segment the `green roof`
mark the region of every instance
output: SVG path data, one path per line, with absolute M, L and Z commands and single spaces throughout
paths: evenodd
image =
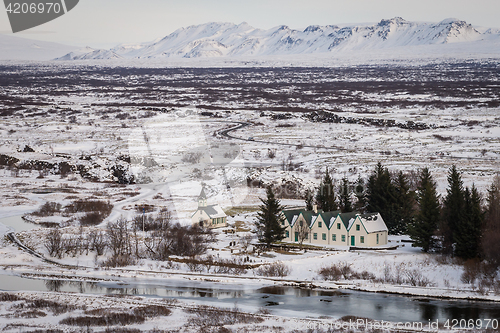
M 339 211 L 324 212 L 321 210 L 317 210 L 317 212 L 305 210 L 306 209 L 293 209 L 289 210 L 282 210 L 285 217 L 291 226 L 293 221 L 293 217 L 302 215 L 306 222 L 311 229 L 313 223 L 314 223 L 319 215 L 321 215 L 323 220 L 328 228 L 331 228 L 331 223 L 330 222 L 331 218 L 335 218 L 341 212 Z
M 293 219 L 293 218 L 296 214 L 298 217 L 303 210 L 304 209 L 295 209 L 291 210 L 284 210 L 282 211 L 286 219 L 291 226 Z
M 301 213 L 309 227 L 311 228 L 311 227 L 313 223 L 313 216 L 317 218 L 318 214 L 319 216 L 319 210 L 316 214 L 314 211 L 309 211 L 303 210 Z
M 338 210 L 336 211 L 334 211 L 321 213 L 323 219 L 329 230 L 333 224 L 332 218 L 334 219 L 342 212 Z
M 341 213 L 339 216 L 341 219 L 346 229 L 348 229 L 350 220 L 355 218 L 355 217 L 360 214 L 357 212 L 352 212 L 348 213 Z

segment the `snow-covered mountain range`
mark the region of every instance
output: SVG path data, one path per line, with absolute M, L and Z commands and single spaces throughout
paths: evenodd
M 70 53 L 58 59 L 63 60 L 102 59 L 120 59 L 202 58 L 219 57 L 237 57 L 312 54 L 331 54 L 351 52 L 363 52 L 413 46 L 458 44 L 466 46 L 479 42 L 485 42 L 492 47 L 493 54 L 496 49 L 500 54 L 500 31 L 491 29 L 478 29 L 463 21 L 456 19 L 449 19 L 436 23 L 424 23 L 410 22 L 398 17 L 387 20 L 383 20 L 376 24 L 339 27 L 335 25 L 319 26 L 310 26 L 302 31 L 292 29 L 287 26 L 280 26 L 267 30 L 257 29 L 244 22 L 238 25 L 230 23 L 210 23 L 182 28 L 159 40 L 149 43 L 134 45 L 120 45 L 109 50 L 90 50 Z
M 246 23 L 237 24 L 229 23 L 208 23 L 179 29 L 165 37 L 151 42 L 136 44 L 123 44 L 110 49 L 80 48 L 58 44 L 26 39 L 8 35 L 0 35 L 0 60 L 121 60 L 138 60 L 142 63 L 162 62 L 163 60 L 192 63 L 189 59 L 218 63 L 215 58 L 223 62 L 260 61 L 310 62 L 320 64 L 339 58 L 351 59 L 358 58 L 363 61 L 374 59 L 404 59 L 453 57 L 458 58 L 500 58 L 500 29 L 479 28 L 457 19 L 447 19 L 437 23 L 410 22 L 397 17 L 387 20 L 381 20 L 378 24 L 310 26 L 303 30 L 295 30 L 285 26 L 280 26 L 266 30 L 255 28 Z

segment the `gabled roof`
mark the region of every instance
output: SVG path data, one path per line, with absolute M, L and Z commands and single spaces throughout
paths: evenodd
M 366 214 L 363 214 L 359 216 L 359 217 L 363 224 L 367 232 L 370 233 L 385 231 L 388 231 L 388 229 L 380 214 L 378 213 L 370 213 Z
M 304 219 L 309 227 L 310 229 L 315 224 L 320 216 L 326 225 L 329 230 L 332 225 L 340 211 L 324 212 L 321 210 L 317 210 L 317 212 L 312 211 L 308 211 L 304 209 L 292 209 L 290 210 L 283 210 L 282 212 L 289 224 L 293 226 L 300 216 Z
M 218 205 L 208 205 L 210 206 L 203 207 L 199 207 L 198 210 L 192 215 L 194 216 L 198 211 L 202 211 L 206 213 L 211 219 L 216 218 L 226 217 L 227 216 L 220 206 Z
M 325 212 L 321 213 L 322 218 L 326 225 L 328 229 L 332 229 L 331 228 L 335 221 L 337 216 L 340 214 L 340 211 L 333 211 L 329 212 Z
M 302 209 L 294 209 L 290 210 L 283 210 L 282 212 L 285 217 L 285 218 L 292 227 L 294 224 L 297 220 L 299 216 L 302 211 Z
M 282 212 L 291 227 L 293 226 L 301 215 L 311 229 L 320 215 L 329 230 L 331 229 L 338 215 L 347 231 L 350 230 L 356 220 L 360 221 L 367 233 L 372 233 L 384 231 L 388 231 L 387 227 L 380 214 L 378 213 L 373 213 L 361 214 L 357 212 L 343 213 L 339 211 L 324 212 L 320 210 L 316 213 L 313 211 L 307 211 L 303 209 L 293 209 L 289 210 L 283 210 Z
M 355 220 L 357 215 L 359 215 L 359 213 L 357 212 L 351 212 L 349 213 L 343 213 L 339 214 L 340 219 L 341 217 L 342 222 L 347 230 L 349 230 Z
M 317 214 L 313 211 L 310 211 L 302 210 L 301 213 L 306 222 L 310 229 L 312 226 L 316 221 L 319 215 L 319 210 Z

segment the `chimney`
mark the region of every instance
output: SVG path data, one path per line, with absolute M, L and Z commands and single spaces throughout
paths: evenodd
M 316 203 L 314 206 L 313 204 L 313 209 L 314 213 L 317 213 L 317 209 L 318 211 Z

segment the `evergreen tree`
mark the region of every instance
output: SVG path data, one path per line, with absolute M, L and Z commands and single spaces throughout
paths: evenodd
M 328 169 L 326 169 L 325 175 L 319 186 L 316 196 L 316 203 L 320 209 L 326 212 L 338 210 L 335 198 L 335 193 L 334 188 L 333 181 L 329 174 Z
M 276 199 L 271 187 L 272 186 L 268 186 L 266 190 L 267 199 L 261 199 L 262 205 L 260 206 L 260 210 L 257 215 L 256 227 L 257 231 L 257 235 L 260 242 L 266 244 L 268 248 L 270 244 L 281 240 L 285 237 L 284 232 L 287 227 L 282 227 L 283 217 L 281 213 L 284 208 L 278 199 Z
M 305 194 L 304 201 L 305 199 L 306 209 L 308 211 L 312 211 L 313 209 L 313 194 L 309 188 L 307 190 L 306 188 Z
M 481 236 L 481 231 L 483 223 L 483 213 L 481 207 L 481 198 L 475 186 L 473 185 L 470 191 L 466 187 L 464 194 L 464 215 L 462 219 L 458 221 L 454 235 L 455 246 L 454 250 L 454 254 L 459 257 L 465 259 L 470 259 L 479 257 Z
M 344 213 L 352 212 L 353 210 L 351 201 L 350 196 L 349 182 L 347 178 L 343 178 L 340 194 L 340 208 L 343 214 Z
M 388 169 L 383 167 L 381 163 L 379 162 L 368 181 L 366 199 L 367 197 L 367 212 L 379 212 L 383 218 L 388 228 L 389 233 L 393 234 L 398 231 L 395 212 L 396 208 L 396 196 L 395 189 L 391 181 L 391 178 Z
M 394 229 L 393 233 L 398 234 L 403 234 L 407 233 L 407 226 L 413 221 L 414 215 L 415 193 L 412 191 L 410 191 L 410 186 L 406 176 L 400 171 L 397 176 L 395 180 L 395 193 L 396 197 Z
M 500 175 L 496 175 L 488 191 L 486 216 L 486 221 L 490 224 L 500 227 Z
M 433 237 L 437 229 L 440 216 L 440 207 L 439 200 L 436 189 L 436 185 L 428 168 L 424 168 L 420 173 L 418 190 L 416 198 L 418 205 L 418 211 L 416 216 L 414 222 L 409 225 L 408 230 L 410 237 L 414 241 L 413 246 L 422 247 L 423 252 L 427 252 L 435 248 L 435 241 Z
M 440 228 L 440 232 L 442 236 L 442 252 L 449 254 L 453 253 L 453 244 L 455 241 L 455 232 L 459 223 L 460 225 L 463 218 L 464 220 L 464 209 L 465 205 L 463 184 L 460 173 L 454 164 L 449 170 L 448 179 L 448 185 L 447 194 L 444 201 L 443 210 L 443 219 Z
M 365 184 L 364 180 L 359 176 L 356 184 L 355 189 L 356 202 L 354 206 L 355 210 L 359 212 L 365 212 L 366 206 Z
M 488 191 L 486 212 L 485 213 L 485 220 L 482 237 L 481 247 L 483 256 L 490 263 L 496 267 L 500 267 L 500 175 L 497 175 L 493 181 L 489 190 Z

